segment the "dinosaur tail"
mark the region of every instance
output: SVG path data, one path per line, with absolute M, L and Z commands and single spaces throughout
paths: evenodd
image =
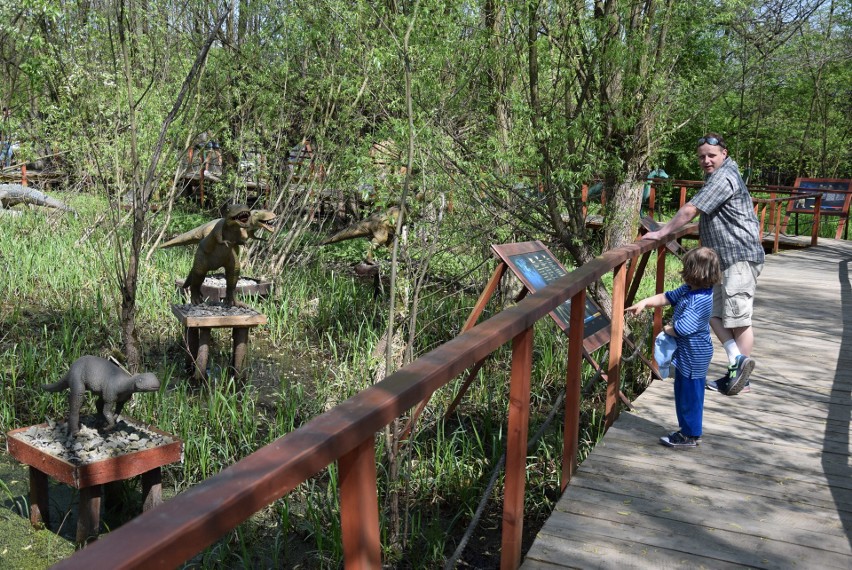
M 50 207 L 61 210 L 69 212 L 75 213 L 77 212 L 62 202 L 50 197 L 46 197 L 45 200 L 44 206 Z
M 196 239 L 185 234 L 181 234 L 159 245 L 159 249 L 164 249 L 178 246 L 189 245 L 197 244 L 202 240 Z
M 69 385 L 67 380 L 67 376 L 63 376 L 60 380 L 54 383 L 48 384 L 43 384 L 42 387 L 43 390 L 49 392 L 59 392 L 65 390 Z
M 356 238 L 370 235 L 369 229 L 364 227 L 363 223 L 359 223 L 348 227 L 325 239 L 320 242 L 320 246 Z

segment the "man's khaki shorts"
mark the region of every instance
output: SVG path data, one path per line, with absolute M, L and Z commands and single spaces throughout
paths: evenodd
M 746 261 L 734 263 L 724 270 L 722 283 L 714 286 L 713 293 L 713 316 L 722 319 L 724 328 L 731 329 L 752 326 L 753 301 L 757 284 L 757 278 L 762 271 L 764 265 Z

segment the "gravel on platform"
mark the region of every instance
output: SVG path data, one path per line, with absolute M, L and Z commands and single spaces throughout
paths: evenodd
M 175 439 L 150 430 L 143 426 L 129 423 L 120 419 L 113 430 L 106 432 L 99 432 L 95 427 L 95 416 L 88 416 L 81 419 L 80 431 L 76 436 L 70 435 L 65 421 L 48 420 L 47 425 L 34 426 L 10 436 L 16 438 L 49 455 L 76 465 L 84 465 L 134 452 L 146 450 L 173 443 Z

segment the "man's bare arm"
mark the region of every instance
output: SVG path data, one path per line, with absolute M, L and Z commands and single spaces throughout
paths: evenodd
M 678 210 L 673 218 L 656 231 L 646 233 L 642 239 L 656 239 L 664 237 L 672 233 L 684 225 L 692 221 L 700 212 L 693 204 L 688 202 Z

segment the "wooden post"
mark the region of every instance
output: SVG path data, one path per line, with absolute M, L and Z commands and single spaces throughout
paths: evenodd
M 585 310 L 585 289 L 571 298 L 571 307 L 570 322 L 568 334 L 568 354 L 566 376 L 566 390 L 564 410 L 562 469 L 560 482 L 561 490 L 564 492 L 577 466 L 577 458 L 579 431 L 580 403 L 582 384 L 583 343 Z
M 198 328 L 192 327 L 184 327 L 184 337 L 187 350 L 187 365 L 192 367 L 196 366 L 195 365 L 199 344 L 199 339 Z
M 617 401 L 619 396 L 620 368 L 624 328 L 624 306 L 626 283 L 626 275 L 625 264 L 622 263 L 614 269 L 610 348 L 609 365 L 608 369 L 605 424 L 607 429 L 612 426 L 618 415 Z
M 79 489 L 78 519 L 76 537 L 76 542 L 79 546 L 97 540 L 100 522 L 100 511 L 103 486 L 100 484 Z
M 45 527 L 49 527 L 48 475 L 32 466 L 29 466 L 30 502 L 30 520 L 32 525 L 37 528 Z
M 249 327 L 233 327 L 233 343 L 232 360 L 231 364 L 235 377 L 240 377 L 243 364 L 247 351 L 249 336 Z
M 340 478 L 341 527 L 344 557 L 344 565 L 345 569 L 365 570 L 381 568 L 381 549 L 379 531 L 378 502 L 376 484 L 376 462 L 374 444 L 372 436 L 359 444 L 355 449 L 340 457 L 338 462 Z
M 198 346 L 195 358 L 195 369 L 194 378 L 197 380 L 204 380 L 207 376 L 206 372 L 210 349 L 211 329 L 207 327 L 200 327 L 198 330 Z
M 816 246 L 818 243 L 819 230 L 820 222 L 820 215 L 822 195 L 818 194 L 815 198 L 815 206 L 814 215 L 811 238 L 811 246 Z
M 142 474 L 141 476 L 143 499 L 142 511 L 145 512 L 157 506 L 162 503 L 162 483 L 161 468 L 157 467 Z
M 656 277 L 655 294 L 663 293 L 665 288 L 666 251 L 668 249 L 664 246 L 657 249 L 657 255 Z M 662 330 L 662 307 L 656 307 L 653 313 L 653 337 L 655 338 Z M 656 369 L 656 363 L 654 365 Z
M 520 566 L 524 515 L 524 495 L 526 471 L 527 442 L 529 425 L 530 391 L 530 384 L 533 348 L 533 328 L 531 327 L 518 334 L 513 340 L 511 372 L 510 399 L 508 418 L 505 483 L 503 516 L 501 569 L 514 569 Z

